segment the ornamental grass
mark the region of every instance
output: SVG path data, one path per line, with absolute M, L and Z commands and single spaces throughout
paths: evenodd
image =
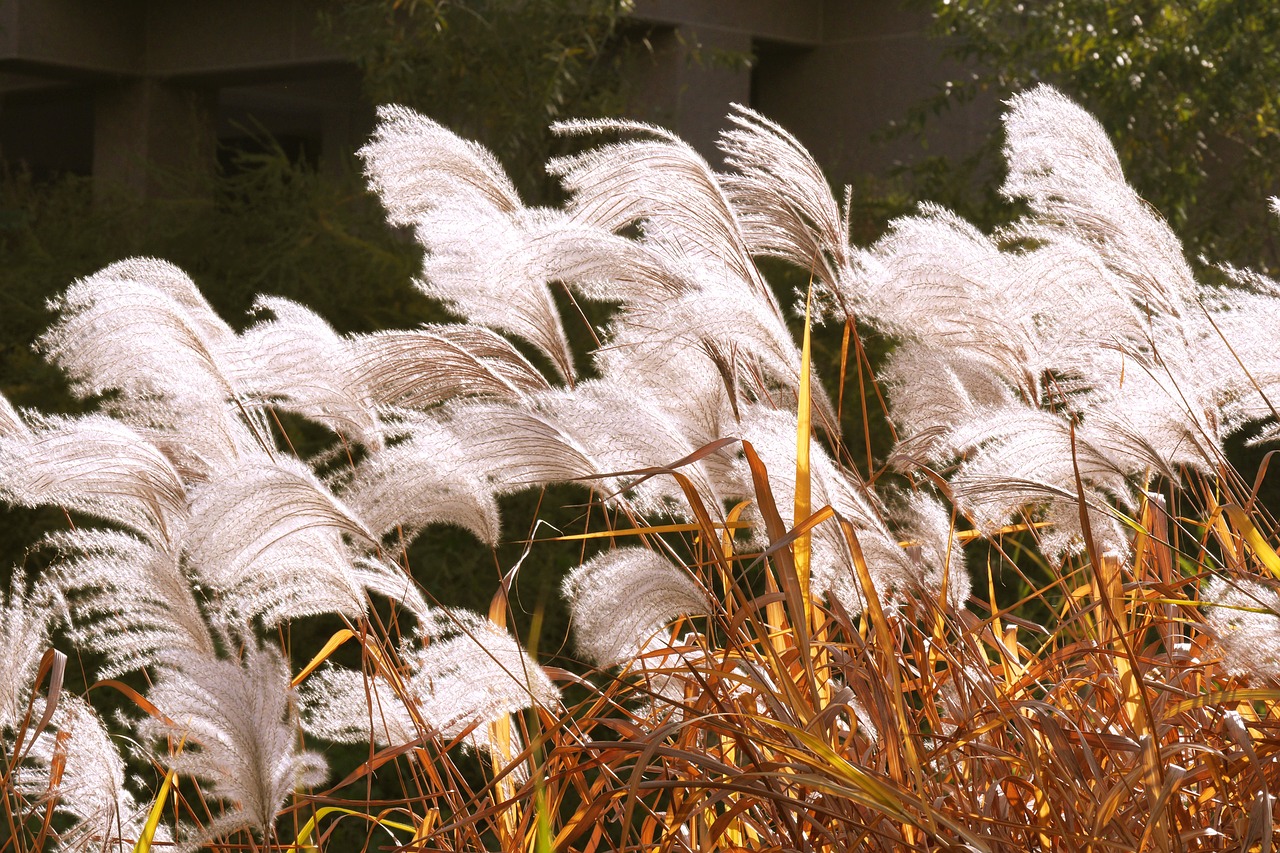
M 1247 483 L 1225 458 L 1229 435 L 1264 444 L 1280 434 L 1279 284 L 1246 269 L 1190 265 L 1169 226 L 1128 187 L 1104 129 L 1062 94 L 1043 86 L 1012 99 L 1005 119 L 1008 198 L 1023 214 L 993 234 L 926 203 L 867 248 L 849 244 L 849 213 L 799 142 L 758 113 L 736 107 L 721 138 L 722 172 L 665 129 L 629 122 L 569 122 L 556 129 L 584 139 L 583 153 L 550 162 L 568 200 L 559 208 L 528 208 L 492 154 L 416 112 L 389 106 L 361 157 L 389 218 L 425 249 L 419 288 L 458 318 L 454 323 L 345 336 L 300 303 L 263 295 L 248 328 L 233 329 L 179 268 L 152 258 L 125 259 L 69 286 L 39 347 L 92 410 L 71 418 L 0 405 L 0 498 L 16 506 L 60 508 L 66 525 L 33 545 L 49 568 L 14 572 L 0 607 L 1 852 L 134 850 L 373 851 L 1271 850 L 1276 812 L 1280 630 L 1275 518 L 1259 498 L 1267 465 Z M 408 560 L 410 542 L 442 525 L 485 546 L 523 542 L 483 614 L 443 605 L 432 596 L 432 566 Z M 579 550 L 559 590 L 571 615 L 569 644 L 534 626 L 520 633 L 514 581 L 553 541 Z M 512 494 L 539 490 L 577 502 L 573 530 L 542 517 L 504 518 Z M 881 446 L 848 447 L 840 420 L 852 408 L 883 411 L 893 436 Z M 797 269 L 806 285 L 781 300 L 757 263 L 766 257 Z M 817 363 L 811 333 L 823 323 L 844 334 L 839 364 Z M 866 357 L 866 336 L 889 342 L 883 364 Z M 315 449 L 294 450 L 301 430 L 324 436 Z

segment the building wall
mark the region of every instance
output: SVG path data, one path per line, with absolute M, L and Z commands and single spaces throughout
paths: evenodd
M 761 42 L 754 78 L 753 106 L 797 136 L 830 174 L 844 181 L 859 173 L 883 174 L 894 166 L 936 153 L 961 154 L 969 152 L 993 126 L 991 110 L 982 105 L 944 116 L 931 128 L 927 149 L 913 136 L 887 137 L 890 123 L 902 120 L 908 107 L 923 101 L 965 70 L 942 57 L 937 45 L 927 37 L 928 16 L 882 0 L 825 0 L 822 43 L 804 48 L 776 42 Z
M 242 137 L 256 126 L 286 138 L 302 140 L 328 166 L 338 168 L 371 129 L 373 107 L 360 101 L 357 71 L 331 48 L 315 39 L 315 6 L 307 0 L 111 0 L 0 0 L 0 156 L 28 161 L 38 170 L 72 170 L 146 191 L 154 189 L 158 171 L 213 163 L 215 140 Z M 714 142 L 731 103 L 748 103 L 792 131 L 839 181 L 865 171 L 878 172 L 923 153 L 913 138 L 877 144 L 875 134 L 958 71 L 940 60 L 936 46 L 924 38 L 925 17 L 903 11 L 896 0 L 636 0 L 633 32 L 651 47 L 632 67 L 633 115 L 671 127 L 715 162 Z M 960 116 L 941 124 L 930 151 L 963 152 L 975 142 L 973 126 L 991 127 L 988 114 Z M 754 55 L 754 67 L 735 61 Z

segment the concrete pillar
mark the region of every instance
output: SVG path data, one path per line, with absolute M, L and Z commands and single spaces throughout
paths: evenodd
M 997 125 L 991 105 L 984 103 L 969 104 L 929 123 L 927 151 L 916 136 L 883 138 L 891 122 L 904 120 L 908 109 L 939 91 L 947 79 L 958 79 L 968 70 L 944 56 L 940 44 L 928 37 L 929 15 L 923 10 L 884 0 L 825 0 L 822 44 L 800 47 L 779 43 L 770 44 L 760 51 L 754 106 L 797 136 L 829 174 L 841 181 L 860 173 L 884 173 L 899 163 L 916 161 L 930 153 L 958 157 L 970 153 Z
M 181 85 L 150 78 L 130 80 L 105 86 L 95 95 L 93 171 L 95 182 L 125 188 L 144 195 L 185 191 L 211 173 L 215 162 L 217 93 L 215 89 Z
M 636 59 L 632 80 L 632 112 L 635 117 L 670 128 L 691 144 L 716 167 L 723 161 L 714 145 L 719 132 L 726 126 L 725 117 L 732 103 L 750 103 L 751 77 L 748 65 L 752 47 L 750 34 L 701 25 L 682 25 L 671 27 L 657 27 L 650 31 L 646 40 L 650 49 Z

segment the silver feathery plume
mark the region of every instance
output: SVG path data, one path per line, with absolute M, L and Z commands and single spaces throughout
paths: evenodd
M 208 795 L 227 803 L 226 811 L 208 823 L 191 843 L 196 844 L 249 827 L 269 836 L 278 811 L 295 790 L 324 783 L 327 767 L 319 754 L 299 750 L 297 716 L 288 668 L 278 651 L 251 643 L 245 650 L 243 662 L 187 656 L 178 669 L 164 670 L 147 695 L 164 718 L 146 718 L 139 727 L 143 735 L 168 747 L 160 749 L 160 761 L 179 774 L 202 780 Z

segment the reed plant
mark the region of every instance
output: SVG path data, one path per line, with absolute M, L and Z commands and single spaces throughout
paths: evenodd
M 261 296 L 253 325 L 233 330 L 178 267 L 154 259 L 127 259 L 70 285 L 39 348 L 94 408 L 74 418 L 0 406 L 0 496 L 15 505 L 60 507 L 67 527 L 42 541 L 53 567 L 36 578 L 17 572 L 0 608 L 0 779 L 7 850 L 675 850 L 1270 850 L 1275 810 L 1280 621 L 1275 521 L 1257 494 L 1224 460 L 1225 437 L 1274 438 L 1280 367 L 1269 332 L 1280 318 L 1280 284 L 1229 266 L 1201 285 L 1168 226 L 1127 185 L 1101 126 L 1061 94 L 1042 86 L 1009 103 L 1004 193 L 1028 213 L 990 235 L 929 204 L 866 248 L 849 244 L 849 215 L 798 141 L 760 115 L 737 107 L 721 140 L 722 173 L 664 129 L 627 122 L 570 122 L 558 131 L 607 141 L 549 165 L 569 198 L 561 208 L 528 208 L 489 152 L 408 109 L 388 107 L 361 157 L 393 225 L 412 230 L 427 252 L 419 287 L 459 322 L 345 335 L 296 301 Z M 440 606 L 431 596 L 431 566 L 408 565 L 408 543 L 434 525 L 455 525 L 489 546 L 522 538 L 528 554 L 554 540 L 581 548 L 562 583 L 572 622 L 571 652 L 534 627 L 518 638 L 512 589 L 524 560 L 505 566 L 487 614 Z M 575 530 L 501 515 L 504 495 L 575 483 L 582 498 Z M 841 416 L 881 406 L 895 430 L 891 448 L 849 448 L 841 441 Z M 803 271 L 800 341 L 756 261 L 777 258 Z M 826 321 L 844 329 L 840 365 L 814 365 L 810 328 Z M 610 306 L 587 358 L 569 344 L 586 302 Z M 304 459 L 291 449 L 292 423 L 325 429 L 330 446 Z M 68 653 L 87 661 L 93 685 L 82 696 L 67 688 Z M 871 369 L 862 336 L 892 340 L 888 362 Z M 293 626 L 332 619 L 328 639 L 298 641 Z M 104 718 L 95 708 L 107 693 L 127 697 L 126 710 Z

